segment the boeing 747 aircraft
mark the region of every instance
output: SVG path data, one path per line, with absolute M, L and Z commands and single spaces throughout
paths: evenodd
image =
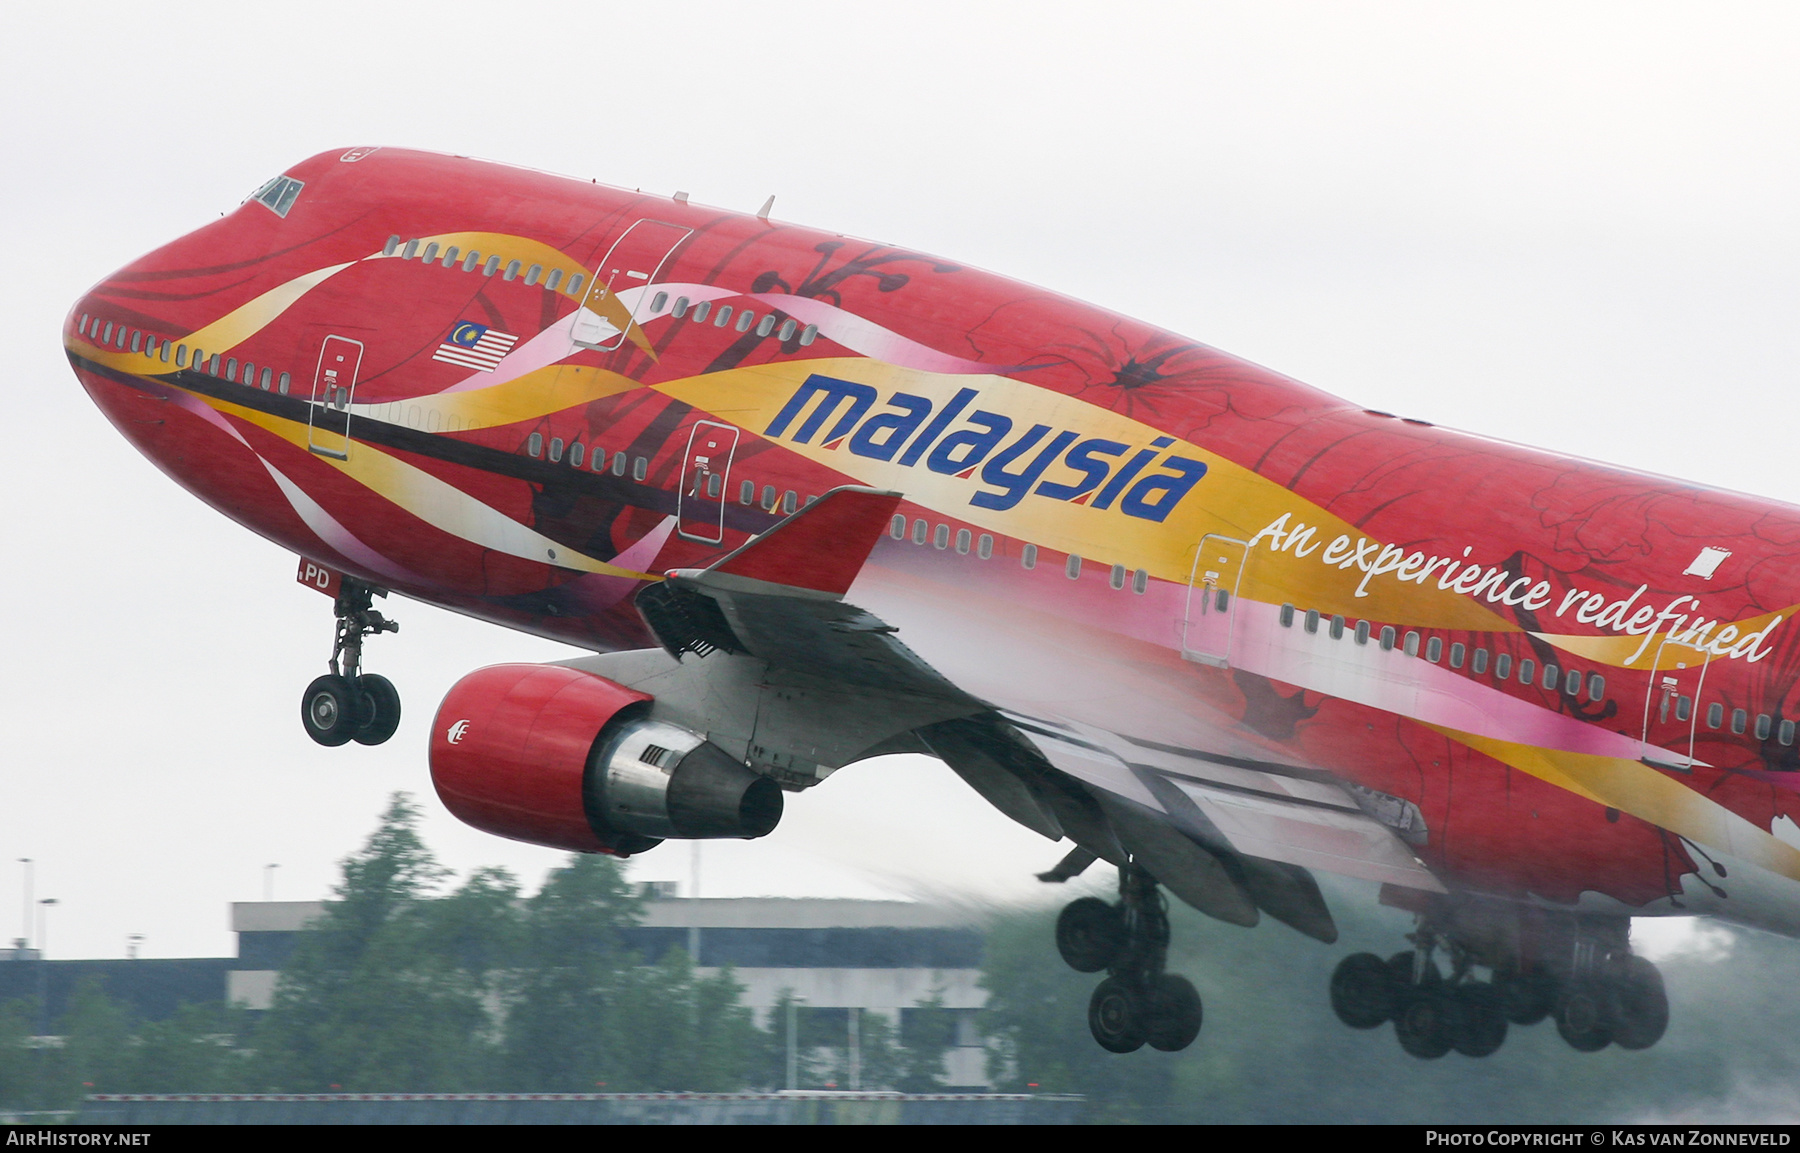
M 1328 993 L 1347 1026 L 1393 1029 L 1412 1055 L 1492 1054 L 1513 1026 L 1549 1018 L 1577 1050 L 1653 1045 L 1669 1019 L 1660 975 L 1630 948 L 1631 917 L 1702 914 L 1800 936 L 1799 703 L 1800 508 L 1487 440 L 1348 403 L 1175 334 L 948 260 L 777 221 L 471 159 L 368 147 L 314 156 L 269 181 L 233 212 L 109 275 L 73 306 L 62 336 L 76 377 L 120 432 L 176 481 L 226 515 L 298 555 L 298 578 L 332 597 L 337 629 L 329 671 L 305 689 L 300 719 L 320 745 L 384 742 L 399 723 L 400 695 L 362 661 L 366 638 L 397 627 L 374 606 L 391 592 L 591 650 L 578 660 L 471 671 L 437 707 L 428 754 L 438 796 L 463 821 L 499 835 L 580 852 L 643 853 L 668 838 L 762 837 L 778 825 L 785 799 L 876 753 L 938 756 L 1001 812 L 1068 850 L 1043 879 L 1064 882 L 1100 859 L 1119 869 L 1118 901 L 1074 900 L 1057 925 L 1062 958 L 1099 980 L 1088 1021 L 1107 1050 L 1183 1049 L 1201 1028 L 1201 998 L 1166 966 L 1166 891 L 1209 916 L 1248 927 L 1266 916 L 1329 945 L 1337 932 L 1314 871 L 1368 879 L 1418 926 L 1392 957 L 1346 956 Z

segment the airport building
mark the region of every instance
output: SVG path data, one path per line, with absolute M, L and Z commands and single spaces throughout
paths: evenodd
M 897 901 L 767 898 L 677 898 L 671 885 L 652 883 L 642 924 L 625 931 L 625 945 L 653 963 L 671 948 L 684 948 L 706 975 L 729 965 L 760 1025 L 771 1027 L 770 1015 L 786 996 L 796 997 L 817 1026 L 838 1027 L 850 1043 L 864 1014 L 882 1014 L 903 1038 L 909 1016 L 922 1001 L 935 999 L 954 1015 L 956 1041 L 945 1062 L 949 1085 L 960 1090 L 986 1089 L 985 1053 L 975 1019 L 986 997 L 978 982 L 984 937 L 979 915 L 969 910 Z M 229 1002 L 254 1011 L 270 1007 L 281 969 L 323 906 L 320 902 L 249 902 L 233 904 L 230 919 L 238 941 L 236 958 L 34 961 L 10 964 L 0 952 L 0 1001 L 15 998 L 41 1002 L 47 1020 L 56 1020 L 83 976 L 103 978 L 108 993 L 146 1019 L 162 1019 L 183 1003 Z

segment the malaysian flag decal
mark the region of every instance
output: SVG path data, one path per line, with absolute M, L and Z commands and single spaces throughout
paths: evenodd
M 460 320 L 453 328 L 447 340 L 440 344 L 432 359 L 482 371 L 492 371 L 517 341 L 519 337 L 473 322 Z

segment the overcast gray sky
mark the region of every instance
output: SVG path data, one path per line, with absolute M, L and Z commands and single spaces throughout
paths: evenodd
M 12 370 L 0 594 L 6 616 L 0 737 L 0 937 L 18 934 L 21 855 L 37 859 L 37 896 L 57 898 L 48 942 L 53 956 L 119 956 L 135 932 L 151 956 L 228 954 L 227 902 L 258 899 L 271 861 L 279 899 L 320 898 L 394 789 L 426 803 L 430 843 L 456 870 L 503 863 L 533 886 L 558 855 L 465 831 L 438 807 L 425 767 L 425 722 L 455 677 L 487 662 L 565 656 L 557 647 L 406 602 L 390 606 L 404 631 L 371 642 L 370 665 L 398 682 L 409 710 L 397 738 L 379 749 L 320 750 L 299 729 L 297 696 L 330 654 L 329 602 L 293 584 L 293 559 L 206 509 L 137 456 L 84 398 L 60 353 L 58 322 L 82 289 L 114 268 L 230 209 L 267 177 L 322 149 L 376 143 L 473 154 L 752 211 L 774 192 L 775 216 L 930 251 L 1082 297 L 1240 354 L 1370 407 L 1791 501 L 1799 286 L 1800 16 L 1791 5 L 1302 3 L 989 4 L 854 4 L 89 4 L 9 12 L 0 80 L 0 304 Z M 934 762 L 899 757 L 854 767 L 789 803 L 786 823 L 769 840 L 704 849 L 705 893 L 1020 896 L 1060 850 L 1002 819 Z M 639 878 L 687 880 L 692 854 L 672 844 L 639 859 Z

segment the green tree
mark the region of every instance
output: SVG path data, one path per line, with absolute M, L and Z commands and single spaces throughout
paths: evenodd
M 445 903 L 427 900 L 445 876 L 417 834 L 418 809 L 405 794 L 395 794 L 367 845 L 342 863 L 342 878 L 319 921 L 305 934 L 278 982 L 274 1003 L 256 1036 L 260 1075 L 269 1086 L 291 1091 L 452 1091 L 485 1088 L 491 1079 L 493 1051 L 488 958 L 471 944 L 487 928 L 500 943 L 512 936 L 509 878 L 488 870 L 475 875 Z

